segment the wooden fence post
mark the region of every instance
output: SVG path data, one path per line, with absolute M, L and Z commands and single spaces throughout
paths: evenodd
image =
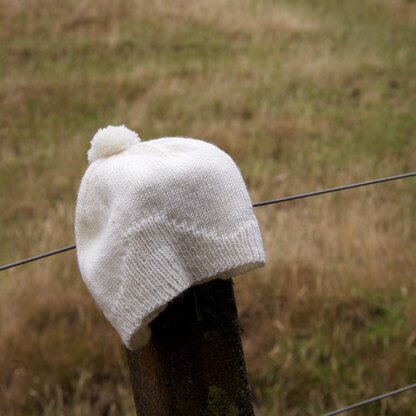
M 127 355 L 131 382 L 137 415 L 144 416 L 254 416 L 240 335 L 232 281 L 216 279 L 205 284 L 194 286 L 172 302 L 152 323 L 152 338 L 149 344 L 135 352 L 127 350 Z

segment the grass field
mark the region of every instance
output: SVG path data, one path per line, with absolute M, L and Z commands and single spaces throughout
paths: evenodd
M 238 162 L 254 202 L 416 169 L 416 2 L 408 0 L 374 0 L 339 2 L 327 0 L 211 0 L 185 1 L 81 0 L 77 2 L 44 0 L 0 2 L 0 264 L 73 243 L 74 200 L 85 168 L 89 141 L 99 127 L 123 123 L 139 132 L 142 139 L 178 135 L 201 138 L 220 146 Z M 302 416 L 319 414 L 416 381 L 416 185 L 412 178 L 402 181 L 256 209 L 266 245 L 267 267 L 235 281 L 244 345 L 255 401 L 266 415 Z M 74 251 L 1 273 L 0 281 L 0 415 L 134 415 L 124 356 L 118 337 L 96 308 L 79 276 Z M 416 393 L 408 393 L 353 413 L 367 416 L 414 415 Z

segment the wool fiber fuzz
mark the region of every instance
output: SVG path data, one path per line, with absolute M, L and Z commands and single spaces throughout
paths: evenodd
M 133 145 L 137 144 L 140 140 L 139 136 L 134 132 L 123 125 L 119 126 L 113 126 L 109 126 L 98 130 L 91 141 L 91 147 L 87 154 L 89 163 L 91 163 L 100 158 L 107 157 L 119 153 Z

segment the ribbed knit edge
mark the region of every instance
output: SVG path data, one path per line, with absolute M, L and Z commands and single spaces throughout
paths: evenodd
M 149 221 L 135 225 L 128 234 L 127 239 L 126 255 L 123 260 L 123 266 L 121 287 L 109 317 L 128 348 L 135 349 L 146 344 L 150 337 L 150 330 L 149 325 L 167 305 L 171 301 L 192 286 L 218 278 L 226 279 L 246 272 L 253 269 L 264 266 L 266 260 L 261 237 L 257 221 L 253 215 L 253 220 L 247 222 L 237 231 L 229 235 L 216 236 L 198 232 L 178 224 L 169 223 L 163 218 L 153 218 Z M 140 279 L 140 268 L 146 261 L 146 254 L 138 255 L 152 239 L 149 230 L 156 235 L 162 235 L 165 241 L 170 240 L 182 262 L 172 262 L 171 258 L 158 258 L 158 263 L 154 265 L 155 275 L 155 280 L 151 282 L 153 287 L 146 286 L 146 293 L 143 295 L 143 285 Z M 157 280 L 158 276 L 164 280 L 162 284 Z M 153 248 L 146 246 L 148 253 Z

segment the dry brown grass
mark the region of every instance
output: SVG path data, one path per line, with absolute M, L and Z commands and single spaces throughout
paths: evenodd
M 127 123 L 145 139 L 166 135 L 196 136 L 218 144 L 239 163 L 254 201 L 415 169 L 414 112 L 414 29 L 409 24 L 413 9 L 412 2 L 350 2 L 336 6 L 327 1 L 307 2 L 232 0 L 162 2 L 89 0 L 55 3 L 48 0 L 0 2 L 0 190 L 1 264 L 73 242 L 73 214 L 77 188 L 86 165 L 85 153 L 94 130 L 106 124 Z M 414 282 L 416 237 L 414 218 L 416 203 L 412 179 L 339 194 L 256 209 L 263 233 L 268 259 L 267 268 L 236 280 L 236 290 L 248 366 L 257 402 L 267 414 L 312 415 L 414 380 L 416 372 L 413 362 L 416 351 L 415 316 L 412 310 L 416 294 Z M 0 286 L 0 415 L 112 415 L 133 413 L 122 348 L 116 335 L 95 307 L 80 278 L 74 253 L 67 253 L 2 273 Z M 411 397 L 404 396 L 382 406 L 364 410 L 363 415 L 412 415 Z

